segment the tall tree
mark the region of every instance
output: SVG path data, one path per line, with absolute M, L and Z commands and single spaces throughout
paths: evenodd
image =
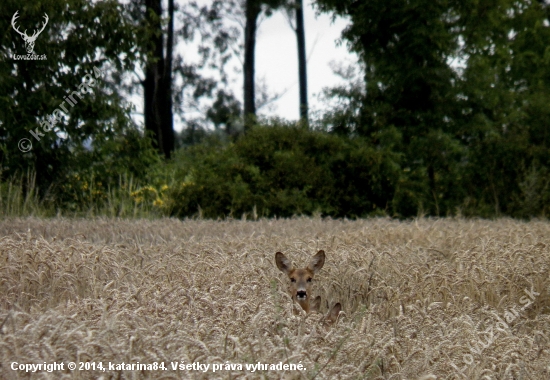
M 468 58 L 460 86 L 463 112 L 462 131 L 469 149 L 468 165 L 465 177 L 468 184 L 468 195 L 477 210 L 483 210 L 483 215 L 516 214 L 523 216 L 544 215 L 550 210 L 548 173 L 550 168 L 550 136 L 548 127 L 550 92 L 550 68 L 548 64 L 548 48 L 550 41 L 549 2 L 521 0 L 523 1 L 501 1 L 490 7 L 479 4 L 461 12 L 464 16 L 464 52 Z
M 244 108 L 245 132 L 254 124 L 256 117 L 256 94 L 255 71 L 255 58 L 256 36 L 258 24 L 258 19 L 262 12 L 267 16 L 271 15 L 272 11 L 282 6 L 286 0 L 245 0 L 244 5 L 245 24 L 244 43 L 244 61 L 243 65 L 244 79 Z
M 402 165 L 416 175 L 416 185 L 424 195 L 412 202 L 425 211 L 436 214 L 445 212 L 440 200 L 449 198 L 449 192 L 456 190 L 456 184 L 441 182 L 442 174 L 453 170 L 456 166 L 455 114 L 458 110 L 455 85 L 458 76 L 449 63 L 459 46 L 457 19 L 449 0 L 415 0 L 404 3 L 398 0 L 346 1 L 320 0 L 322 9 L 329 9 L 351 18 L 351 25 L 345 30 L 343 35 L 363 61 L 365 69 L 365 93 L 358 130 L 352 132 L 371 137 L 374 144 L 379 144 L 381 133 L 393 126 L 399 131 L 402 144 L 399 148 L 405 153 Z
M 307 71 L 306 48 L 304 20 L 303 5 L 303 0 L 296 0 L 296 29 L 298 56 L 299 86 L 299 103 L 300 117 L 304 122 L 308 123 L 308 106 L 307 83 Z
M 245 22 L 244 45 L 244 62 L 243 66 L 244 78 L 244 108 L 245 130 L 249 128 L 251 124 L 253 124 L 256 114 L 255 97 L 255 55 L 256 37 L 258 17 L 261 11 L 261 4 L 259 0 L 246 0 L 245 5 Z
M 145 69 L 144 94 L 145 129 L 151 133 L 158 149 L 165 157 L 169 159 L 174 147 L 174 136 L 172 102 L 172 66 L 174 39 L 174 0 L 168 0 L 168 13 L 169 21 L 165 53 L 164 48 L 164 32 L 162 28 L 162 0 L 145 0 L 146 21 L 149 28 L 149 50 Z
M 404 214 L 415 214 L 415 209 L 432 214 L 453 213 L 455 208 L 486 216 L 517 212 L 530 215 L 550 199 L 549 182 L 546 178 L 550 168 L 549 152 L 550 138 L 547 127 L 549 90 L 547 47 L 550 43 L 549 4 L 545 1 L 513 0 L 478 1 L 436 0 L 387 1 L 317 0 L 321 9 L 349 16 L 352 22 L 343 35 L 362 59 L 365 67 L 364 93 L 359 96 L 362 100 L 359 119 L 348 132 L 369 136 L 374 144 L 383 144 L 392 128 L 399 132 L 400 144 L 395 146 L 402 154 L 403 178 L 393 206 L 408 203 L 410 207 Z
M 101 144 L 136 128 L 129 116 L 127 104 L 119 92 L 120 84 L 117 78 L 125 72 L 132 71 L 137 60 L 136 37 L 137 33 L 126 6 L 113 1 L 93 2 L 82 0 L 60 0 L 36 1 L 31 4 L 13 0 L 0 1 L 0 14 L 5 15 L 0 21 L 3 32 L 0 38 L 0 144 L 0 159 L 3 178 L 35 170 L 39 189 L 53 191 L 57 184 L 63 183 L 64 176 L 78 165 L 88 153 L 90 146 L 94 149 Z M 26 60 L 14 59 L 14 55 L 26 53 L 21 36 L 16 32 L 11 24 L 12 16 L 17 12 L 15 27 L 22 31 L 27 30 L 29 35 L 43 26 L 45 14 L 50 19 L 35 41 L 34 54 L 47 56 L 42 60 Z M 23 140 L 33 145 L 23 145 L 18 148 L 18 142 Z

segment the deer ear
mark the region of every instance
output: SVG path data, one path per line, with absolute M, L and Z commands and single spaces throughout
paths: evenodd
M 310 311 L 314 312 L 318 312 L 320 308 L 321 301 L 321 297 L 319 296 L 317 296 L 311 303 L 310 307 Z
M 277 266 L 279 270 L 288 275 L 292 267 L 292 265 L 290 261 L 283 253 L 279 252 L 278 251 L 275 255 L 275 261 Z
M 341 305 L 340 303 L 336 303 L 330 311 L 328 315 L 326 316 L 325 320 L 329 323 L 334 323 L 337 321 L 339 314 L 342 309 Z
M 317 254 L 313 256 L 308 266 L 308 270 L 309 269 L 314 273 L 318 272 L 323 266 L 325 261 L 325 252 L 321 249 Z

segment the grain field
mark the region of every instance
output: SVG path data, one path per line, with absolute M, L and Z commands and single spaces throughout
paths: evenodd
M 0 378 L 5 379 L 463 379 L 550 379 L 550 299 L 549 295 L 550 225 L 547 221 L 432 219 L 397 221 L 384 218 L 354 221 L 299 218 L 284 220 L 236 221 L 173 220 L 137 221 L 108 219 L 26 219 L 0 221 Z M 315 277 L 314 293 L 322 297 L 321 313 L 296 314 L 286 289 L 288 279 L 275 267 L 274 254 L 279 250 L 301 266 L 320 249 L 326 251 L 326 264 Z M 324 313 L 337 301 L 344 307 L 335 326 L 322 324 Z M 67 367 L 71 361 L 78 367 L 73 371 Z

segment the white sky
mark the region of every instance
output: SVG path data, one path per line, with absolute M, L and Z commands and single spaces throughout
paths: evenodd
M 256 47 L 256 83 L 265 83 L 269 94 L 282 94 L 279 98 L 268 106 L 258 109 L 258 114 L 262 116 L 275 116 L 292 121 L 299 120 L 299 104 L 298 65 L 296 36 L 283 11 L 278 11 L 268 18 L 263 18 L 258 28 Z M 330 62 L 352 64 L 357 62 L 356 56 L 349 53 L 344 43 L 336 45 L 347 22 L 340 17 L 333 23 L 328 13 L 316 16 L 312 6 L 306 1 L 304 12 L 306 39 L 308 86 L 308 97 L 310 114 L 323 105 L 316 98 L 323 88 L 331 87 L 343 81 L 335 75 L 330 67 Z M 236 74 L 229 66 L 226 70 L 230 73 L 230 87 L 241 103 L 243 102 L 243 88 L 242 57 L 231 61 L 230 65 L 236 66 L 240 71 Z M 141 93 L 130 97 L 137 110 L 133 117 L 138 124 L 143 124 L 143 97 Z M 178 48 L 187 61 L 198 60 L 195 44 Z M 184 112 L 191 116 L 199 116 L 198 109 L 191 109 L 184 105 Z M 174 130 L 181 131 L 183 127 L 181 120 L 175 115 L 174 122 Z M 199 3 L 209 4 L 210 0 L 200 0 Z
M 282 12 L 276 12 L 273 16 L 265 20 L 260 24 L 256 48 L 256 82 L 264 80 L 270 93 L 284 94 L 274 104 L 273 110 L 265 109 L 259 109 L 260 114 L 270 116 L 277 116 L 290 120 L 299 120 L 299 96 L 297 48 L 296 35 Z M 356 62 L 356 58 L 348 52 L 345 43 L 336 46 L 342 31 L 348 23 L 339 17 L 333 24 L 328 14 L 317 15 L 309 4 L 304 10 L 306 37 L 307 71 L 308 77 L 308 100 L 310 104 L 310 110 L 321 107 L 316 97 L 324 87 L 331 87 L 342 81 L 334 75 L 329 65 L 331 61 L 341 63 L 346 62 L 350 64 Z M 242 77 L 238 93 L 242 97 Z

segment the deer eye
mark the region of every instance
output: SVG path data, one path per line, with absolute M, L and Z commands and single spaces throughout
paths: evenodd
M 295 278 L 291 278 L 291 282 L 294 282 L 292 283 L 296 282 L 296 279 Z
M 308 282 L 312 282 L 312 278 L 308 278 L 307 281 Z

